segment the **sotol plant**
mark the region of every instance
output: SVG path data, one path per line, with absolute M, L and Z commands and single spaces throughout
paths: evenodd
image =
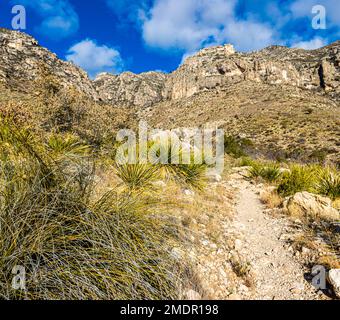
M 168 253 L 168 246 L 173 237 L 167 233 L 164 220 L 157 218 L 157 212 L 134 196 L 113 190 L 105 194 L 97 201 L 93 201 L 91 184 L 93 173 L 90 155 L 79 152 L 79 142 L 63 142 L 58 138 L 53 138 L 46 142 L 7 121 L 0 120 L 0 299 L 172 299 L 178 297 L 178 285 L 182 280 L 181 267 Z M 12 289 L 13 268 L 18 265 L 26 268 L 26 291 Z M 89 163 L 89 168 L 84 170 L 84 163 Z

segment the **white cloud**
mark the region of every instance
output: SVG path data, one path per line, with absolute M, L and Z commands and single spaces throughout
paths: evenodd
M 76 44 L 69 49 L 66 58 L 69 61 L 71 61 L 85 70 L 89 73 L 90 77 L 95 77 L 99 73 L 103 72 L 107 72 L 114 73 L 121 72 L 123 68 L 123 61 L 120 54 L 116 49 L 103 45 L 97 45 L 95 41 L 87 39 Z
M 227 43 L 232 43 L 238 51 L 243 51 L 257 50 L 272 44 L 289 45 L 293 44 L 306 48 L 315 48 L 325 45 L 339 33 L 340 17 L 338 13 L 339 0 L 297 0 L 283 1 L 279 4 L 272 0 L 137 0 L 133 1 L 123 0 L 106 0 L 117 16 L 126 16 L 128 11 L 130 17 L 139 21 L 134 25 L 142 31 L 142 36 L 146 46 L 167 51 L 176 50 L 183 54 L 183 59 L 204 47 Z M 330 32 L 326 34 L 324 30 L 319 31 L 312 29 L 312 7 L 320 3 L 326 7 L 327 15 L 327 26 Z M 298 18 L 307 18 L 302 21 Z M 310 23 L 310 29 L 306 23 Z
M 25 7 L 30 8 L 36 12 L 42 19 L 41 24 L 37 28 L 38 32 L 44 35 L 56 40 L 64 38 L 72 35 L 78 31 L 79 27 L 79 19 L 78 15 L 68 0 L 12 0 L 12 3 L 24 5 Z
M 301 41 L 296 43 L 291 46 L 294 48 L 299 48 L 307 50 L 312 50 L 320 48 L 327 45 L 327 41 L 324 39 L 317 37 L 308 41 Z
M 232 21 L 227 24 L 222 38 L 220 42 L 224 42 L 227 40 L 233 44 L 234 44 L 237 49 L 242 51 L 255 50 L 261 49 L 267 46 L 274 44 L 274 31 L 269 27 L 264 24 L 259 23 L 251 21 Z
M 224 24 L 230 17 L 233 9 L 234 1 L 217 0 L 188 0 L 184 1 L 178 0 L 157 0 L 153 8 L 148 13 L 143 25 L 143 36 L 146 43 L 150 46 L 166 49 L 181 49 L 187 51 L 193 51 L 204 45 L 205 42 L 214 42 Z
M 328 22 L 330 22 L 332 26 L 340 26 L 339 2 L 339 1 L 340 0 L 297 0 L 291 4 L 290 9 L 294 17 L 312 17 L 312 7 L 317 5 L 321 5 L 325 7 L 326 11 L 326 15 Z
M 236 0 L 188 0 L 184 1 L 180 0 L 157 0 L 153 8 L 147 13 L 143 25 L 143 38 L 148 46 L 164 49 L 178 49 L 188 53 L 213 44 L 222 44 L 228 42 L 233 43 L 238 50 L 252 50 L 261 48 L 273 43 L 274 39 L 274 33 L 269 26 L 251 19 L 245 20 L 240 20 L 235 17 L 235 10 Z

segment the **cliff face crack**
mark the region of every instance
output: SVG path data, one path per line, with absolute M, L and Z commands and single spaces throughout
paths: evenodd
M 323 90 L 324 89 L 326 88 L 324 76 L 324 71 L 322 63 L 319 67 L 318 72 L 320 80 L 320 86 Z

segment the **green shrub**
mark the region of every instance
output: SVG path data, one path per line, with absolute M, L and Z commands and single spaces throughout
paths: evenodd
M 239 158 L 245 156 L 246 156 L 246 153 L 244 151 L 244 147 L 241 141 L 237 140 L 235 137 L 231 136 L 225 136 L 224 140 L 224 144 L 225 152 L 226 153 L 237 158 Z
M 252 178 L 261 178 L 268 182 L 272 182 L 276 181 L 280 178 L 281 174 L 279 165 L 273 164 L 263 164 L 259 162 L 253 162 L 251 167 L 249 171 Z
M 155 165 L 141 164 L 128 164 L 124 165 L 117 165 L 117 169 L 116 172 L 118 176 L 123 182 L 130 190 L 137 190 L 143 188 L 147 188 L 151 186 L 154 181 L 160 178 L 159 168 Z
M 251 166 L 254 164 L 254 160 L 248 157 L 241 157 L 238 162 L 238 166 L 242 167 L 246 167 Z
M 311 192 L 315 191 L 315 183 L 317 179 L 317 170 L 318 170 L 316 166 L 307 166 L 295 165 L 290 168 L 290 171 L 285 172 L 282 176 L 281 180 L 278 187 L 278 193 L 284 196 L 288 196 L 293 195 L 298 192 L 306 191 Z
M 327 168 L 323 170 L 320 170 L 319 177 L 317 184 L 317 189 L 318 193 L 329 197 L 334 200 L 340 197 L 340 175 L 335 169 Z

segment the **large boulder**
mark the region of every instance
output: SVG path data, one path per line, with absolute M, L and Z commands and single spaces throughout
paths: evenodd
M 330 270 L 328 275 L 329 281 L 333 287 L 334 291 L 338 298 L 340 298 L 340 269 L 333 269 L 331 270 Z
M 329 198 L 318 195 L 312 194 L 308 192 L 299 192 L 294 195 L 286 200 L 284 204 L 285 210 L 291 215 L 303 216 L 318 219 L 318 218 L 333 221 L 339 219 L 339 211 L 332 207 L 332 202 Z

